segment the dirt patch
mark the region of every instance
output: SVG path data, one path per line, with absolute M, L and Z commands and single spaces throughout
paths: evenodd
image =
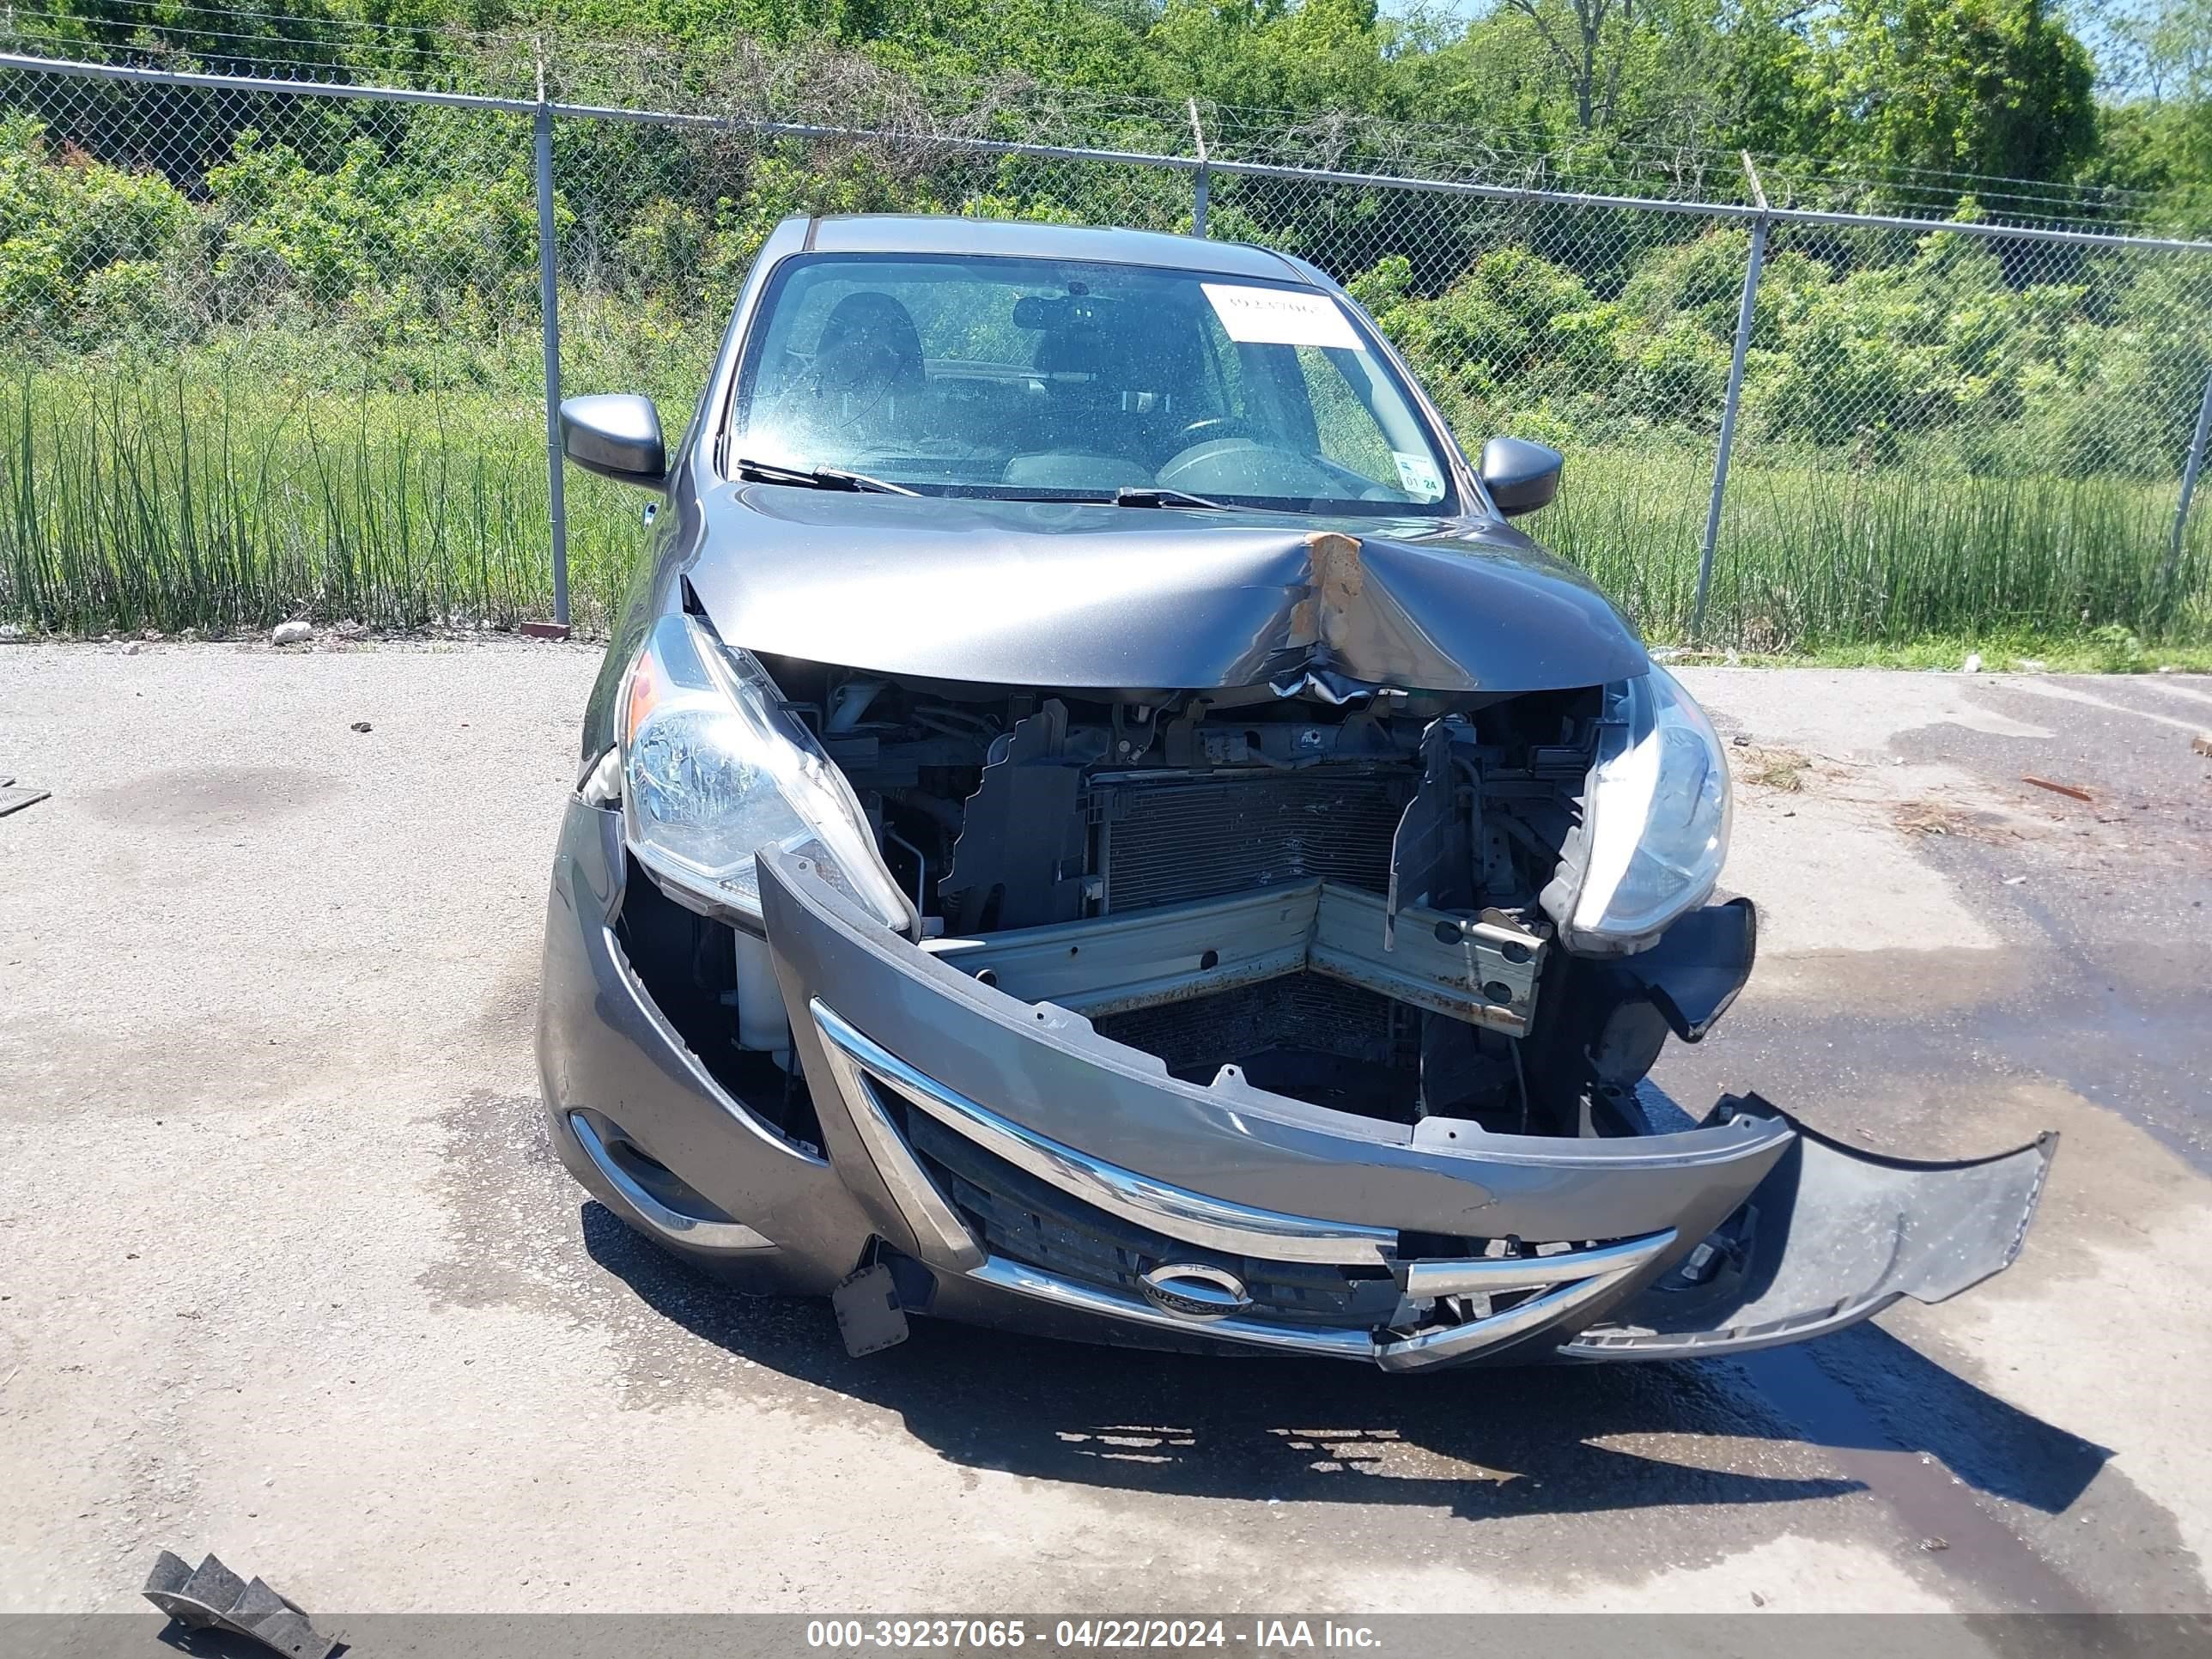
M 1923 797 L 1898 804 L 1891 814 L 1892 823 L 1908 835 L 1925 836 L 1954 836 L 1996 844 L 2025 839 L 2021 831 L 2008 823 L 2001 814 L 1964 806 L 1956 802 Z
M 1808 775 L 1817 769 L 1815 758 L 1790 748 L 1742 744 L 1732 746 L 1730 751 L 1735 779 L 1741 783 L 1780 793 L 1795 793 L 1805 788 Z
M 131 826 L 147 825 L 198 831 L 234 828 L 290 816 L 331 795 L 340 786 L 336 779 L 300 768 L 218 765 L 167 769 L 90 792 L 86 799 L 91 810 L 110 823 Z
M 440 1309 L 514 1309 L 605 1335 L 610 1371 L 625 1407 L 662 1412 L 714 1396 L 834 1416 L 843 1406 L 834 1380 L 855 1364 L 844 1354 L 826 1301 L 743 1296 L 661 1251 L 592 1199 L 571 1179 L 550 1147 L 538 1097 L 478 1089 L 455 1101 L 440 1116 L 444 1141 L 439 1182 L 450 1226 L 447 1249 L 417 1279 Z

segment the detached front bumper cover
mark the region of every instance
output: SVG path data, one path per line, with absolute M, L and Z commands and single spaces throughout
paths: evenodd
M 1576 1358 L 1662 1358 L 1777 1345 L 1837 1330 L 1867 1318 L 1903 1296 L 1929 1304 L 1950 1298 L 2011 1265 L 2021 1251 L 2059 1139 L 2052 1132 L 2014 1152 L 1974 1161 L 1919 1162 L 1869 1154 L 1812 1131 L 1755 1096 L 1724 1098 L 1717 1109 L 1765 1115 L 1795 1132 L 1790 1146 L 1729 1223 L 1692 1253 L 1680 1273 L 1654 1285 L 1601 1328 L 1587 1331 L 1561 1351 Z
M 860 1121 L 872 1123 L 878 1170 L 925 1239 L 925 1259 L 982 1284 L 1059 1307 L 1188 1335 L 1195 1325 L 1212 1339 L 1290 1352 L 1370 1359 L 1389 1370 L 1414 1369 L 1466 1356 L 1574 1319 L 1674 1243 L 1672 1229 L 1617 1244 L 1526 1260 L 1409 1262 L 1395 1258 L 1395 1235 L 1227 1204 L 1094 1159 L 1028 1130 L 929 1079 L 872 1042 L 817 1000 L 810 1010 L 839 1081 L 841 1097 Z M 1139 1298 L 984 1252 L 892 1126 L 882 1090 L 1048 1181 L 1139 1226 L 1155 1225 L 1204 1250 L 1321 1261 L 1368 1261 L 1390 1271 L 1400 1289 L 1427 1295 L 1537 1292 L 1507 1310 L 1406 1335 L 1300 1327 L 1237 1316 L 1238 1303 L 1188 1305 L 1186 1298 Z
M 1481 1359 L 1664 1358 L 1771 1346 L 1856 1323 L 1901 1296 L 1938 1302 L 2002 1269 L 2017 1255 L 2056 1146 L 2054 1135 L 1995 1158 L 1960 1164 L 1915 1164 L 1860 1152 L 1803 1128 L 1759 1097 L 1723 1097 L 1701 1125 L 1680 1133 L 1598 1141 L 1492 1134 L 1468 1122 L 1431 1118 L 1411 1128 L 1327 1110 L 1252 1088 L 1229 1067 L 1207 1085 L 1177 1080 L 1152 1057 L 1099 1038 L 1080 1015 L 1010 997 L 886 933 L 795 858 L 766 860 L 761 883 L 769 940 L 832 1164 L 890 1249 L 927 1270 L 903 1281 L 908 1305 L 1076 1333 L 1364 1359 L 1395 1370 Z M 1431 1256 L 1401 1248 L 1406 1234 L 1467 1239 L 1474 1255 Z

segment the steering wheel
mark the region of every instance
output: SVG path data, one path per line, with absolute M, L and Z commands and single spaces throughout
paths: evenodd
M 1200 417 L 1188 423 L 1176 434 L 1176 453 L 1193 447 L 1199 441 L 1251 435 L 1251 423 L 1244 417 L 1231 415 Z

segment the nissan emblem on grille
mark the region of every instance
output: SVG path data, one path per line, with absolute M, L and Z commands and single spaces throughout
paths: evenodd
M 1251 1306 L 1251 1298 L 1242 1279 L 1225 1270 L 1203 1264 L 1173 1263 L 1159 1265 L 1141 1275 L 1139 1284 L 1146 1297 L 1162 1310 L 1179 1316 L 1200 1321 L 1217 1320 L 1243 1311 Z

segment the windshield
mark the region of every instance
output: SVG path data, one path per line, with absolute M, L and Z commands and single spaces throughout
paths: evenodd
M 795 258 L 779 268 L 750 331 L 732 413 L 729 456 L 795 469 L 837 469 L 929 494 L 1109 501 L 1123 491 L 1175 492 L 1210 501 L 1299 512 L 1385 515 L 1451 511 L 1449 472 L 1405 391 L 1346 306 L 1320 289 L 1158 268 L 1012 258 L 824 255 Z

